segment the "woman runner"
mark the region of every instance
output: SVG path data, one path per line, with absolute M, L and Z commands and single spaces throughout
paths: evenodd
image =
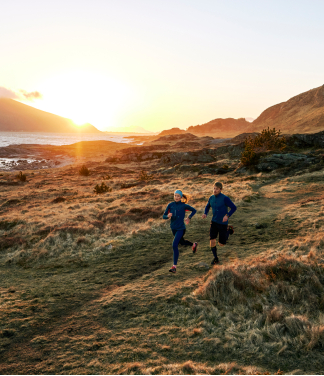
M 163 215 L 163 219 L 167 219 L 171 218 L 170 226 L 174 236 L 173 245 L 173 265 L 169 271 L 172 273 L 176 273 L 177 262 L 179 255 L 178 245 L 192 246 L 193 253 L 196 253 L 198 244 L 197 242 L 193 243 L 189 241 L 184 239 L 184 235 L 186 231 L 185 223 L 188 225 L 191 219 L 196 213 L 196 209 L 187 204 L 189 198 L 180 190 L 176 190 L 174 193 L 174 202 L 169 203 Z M 191 211 L 191 213 L 186 220 L 184 220 L 186 211 Z

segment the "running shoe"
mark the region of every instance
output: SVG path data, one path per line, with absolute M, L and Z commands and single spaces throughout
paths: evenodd
M 198 245 L 198 244 L 199 243 L 195 242 L 192 247 L 193 254 L 194 253 L 196 253 Z
M 176 267 L 172 266 L 170 270 L 169 268 L 169 272 L 174 273 L 176 273 Z
M 218 258 L 214 258 L 211 263 L 211 265 L 214 265 L 219 264 L 219 259 Z

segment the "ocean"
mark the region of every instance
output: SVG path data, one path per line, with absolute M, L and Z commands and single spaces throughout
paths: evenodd
M 24 132 L 0 132 L 0 147 L 3 147 L 11 145 L 24 144 L 31 144 L 54 145 L 60 146 L 61 145 L 68 145 L 76 143 L 80 141 L 90 141 L 103 140 L 116 142 L 121 143 L 129 143 L 133 139 L 124 137 L 119 134 L 95 133 L 86 133 L 82 134 L 68 133 L 59 133 L 37 132 L 30 133 Z M 128 137 L 133 135 L 131 134 L 127 134 Z

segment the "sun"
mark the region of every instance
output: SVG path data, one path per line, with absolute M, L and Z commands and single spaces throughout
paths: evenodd
M 43 96 L 43 101 L 37 107 L 45 110 L 70 119 L 78 126 L 89 123 L 101 130 L 107 129 L 111 126 L 114 126 L 120 113 L 135 97 L 134 90 L 128 85 L 117 78 L 95 72 L 75 70 L 58 74 L 46 80 L 41 84 L 39 89 Z

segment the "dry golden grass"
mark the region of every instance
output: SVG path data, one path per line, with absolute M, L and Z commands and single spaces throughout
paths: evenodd
M 224 193 L 229 195 L 239 208 L 230 221 L 236 230 L 227 246 L 218 250 L 222 264 L 209 270 L 200 264 L 211 264 L 208 235 L 209 221 L 200 218 L 216 177 L 205 174 L 198 177 L 156 174 L 153 180 L 139 181 L 140 167 L 123 165 L 123 171 L 104 163 L 93 164 L 89 177 L 78 176 L 79 165 L 45 171 L 27 172 L 27 183 L 1 187 L 0 204 L 0 262 L 2 281 L 0 289 L 0 371 L 4 374 L 20 373 L 73 374 L 243 374 L 322 373 L 324 337 L 324 295 L 323 256 L 324 234 L 323 170 L 289 178 L 274 173 L 243 176 L 232 174 L 216 178 L 224 182 Z M 160 218 L 176 187 L 192 194 L 191 204 L 199 211 L 187 228 L 186 237 L 199 242 L 198 252 L 194 256 L 190 248 L 181 248 L 177 275 L 167 272 L 172 262 L 172 236 L 168 222 Z M 96 195 L 91 190 L 107 174 L 112 177 L 105 183 L 112 187 L 112 192 Z M 13 173 L 3 173 L 2 180 L 13 181 Z M 56 197 L 64 197 L 65 201 L 54 203 Z M 121 189 L 122 183 L 130 187 Z

